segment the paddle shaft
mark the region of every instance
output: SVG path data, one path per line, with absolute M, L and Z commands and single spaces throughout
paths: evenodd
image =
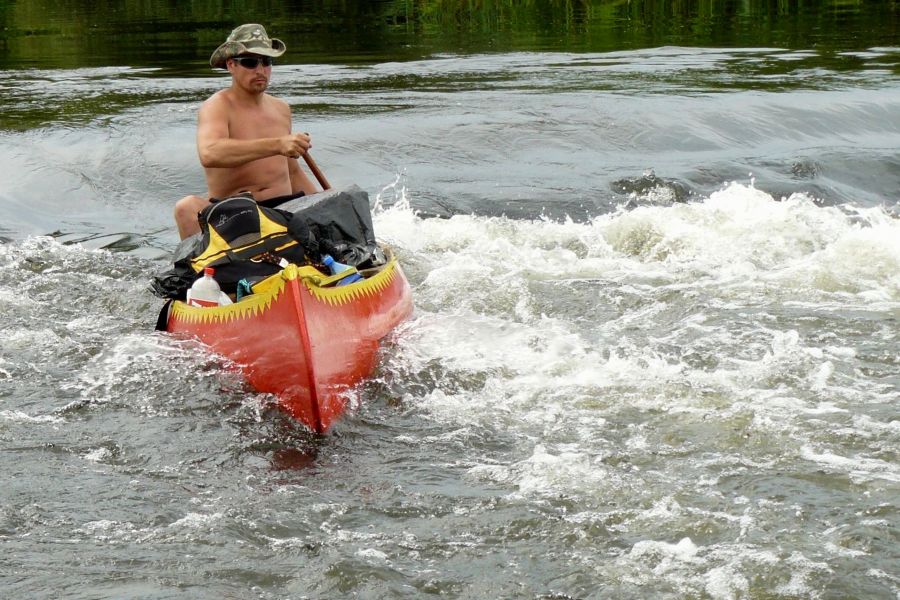
M 324 190 L 330 190 L 331 186 L 318 166 L 310 155 L 308 151 L 302 155 L 306 163 L 317 180 Z

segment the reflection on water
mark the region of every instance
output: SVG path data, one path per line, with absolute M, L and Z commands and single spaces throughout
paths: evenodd
M 895 2 L 883 0 L 863 4 L 833 0 L 810 0 L 799 3 L 730 0 L 726 2 L 600 1 L 575 2 L 558 0 L 518 3 L 495 1 L 464 3 L 445 0 L 352 0 L 294 0 L 286 2 L 258 1 L 223 7 L 216 3 L 128 0 L 111 6 L 89 0 L 70 0 L 65 2 L 0 0 L 0 38 L 4 51 L 0 56 L 0 68 L 70 68 L 118 65 L 165 67 L 169 74 L 201 74 L 211 53 L 232 28 L 250 16 L 268 26 L 270 34 L 286 41 L 289 51 L 283 61 L 303 63 L 340 62 L 344 63 L 418 59 L 439 53 L 461 53 L 562 50 L 580 52 L 670 46 L 819 48 L 827 50 L 856 49 L 895 44 L 900 12 Z M 868 32 L 863 40 L 856 33 Z

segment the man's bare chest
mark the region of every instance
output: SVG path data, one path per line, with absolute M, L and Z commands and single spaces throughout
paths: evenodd
M 289 121 L 279 114 L 270 114 L 263 111 L 254 111 L 234 114 L 229 117 L 229 136 L 233 139 L 253 139 L 263 137 L 276 137 L 290 134 L 290 126 Z

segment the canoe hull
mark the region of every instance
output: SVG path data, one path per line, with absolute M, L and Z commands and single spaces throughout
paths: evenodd
M 258 391 L 275 394 L 288 412 L 315 432 L 326 432 L 345 410 L 348 390 L 372 374 L 378 359 L 379 341 L 412 313 L 411 289 L 395 257 L 378 272 L 359 282 L 343 286 L 328 286 L 329 279 L 312 267 L 290 265 L 280 273 L 254 287 L 255 293 L 232 305 L 212 308 L 199 308 L 175 301 L 168 316 L 167 330 L 175 334 L 194 337 L 239 366 L 248 382 Z

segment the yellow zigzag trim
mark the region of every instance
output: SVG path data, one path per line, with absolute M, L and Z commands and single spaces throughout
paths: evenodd
M 195 307 L 180 301 L 173 302 L 172 317 L 184 322 L 193 323 L 229 322 L 236 319 L 253 317 L 267 310 L 271 305 L 284 291 L 285 281 L 282 277 L 276 275 L 259 284 L 268 283 L 264 292 L 252 294 L 233 304 L 216 307 Z
M 378 273 L 361 281 L 343 286 L 321 287 L 320 283 L 327 283 L 335 279 L 334 276 L 319 280 L 315 277 L 302 277 L 302 281 L 317 300 L 333 305 L 339 305 L 346 304 L 358 299 L 375 296 L 388 287 L 396 275 L 397 260 L 393 257 Z
M 284 291 L 286 282 L 299 279 L 317 300 L 333 305 L 342 305 L 369 296 L 374 296 L 388 287 L 396 276 L 397 258 L 391 258 L 389 262 L 376 274 L 361 281 L 344 286 L 322 287 L 322 283 L 329 283 L 339 278 L 324 275 L 314 267 L 306 266 L 289 265 L 280 272 L 254 285 L 254 293 L 235 303 L 225 306 L 201 308 L 192 306 L 180 301 L 174 302 L 172 306 L 172 317 L 187 323 L 204 323 L 227 322 L 237 319 L 255 316 L 267 310 L 271 305 Z

